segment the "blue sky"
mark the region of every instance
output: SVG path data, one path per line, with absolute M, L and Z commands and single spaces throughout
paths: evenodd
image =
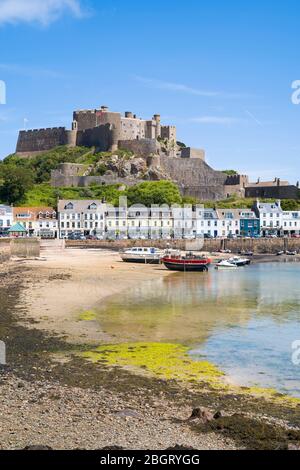
M 300 79 L 299 34 L 300 3 L 295 0 L 276 2 L 269 0 L 252 1 L 226 0 L 203 1 L 199 0 L 154 0 L 147 2 L 132 0 L 0 0 L 0 79 L 7 83 L 7 105 L 0 105 L 0 159 L 15 150 L 18 131 L 24 124 L 24 117 L 28 120 L 27 128 L 70 126 L 74 109 L 93 108 L 106 104 L 115 111 L 132 111 L 145 118 L 161 112 L 163 122 L 178 125 L 178 139 L 189 145 L 206 149 L 208 163 L 217 169 L 234 168 L 255 178 L 271 179 L 277 176 L 295 182 L 300 178 L 299 145 L 300 107 L 291 103 L 292 81 Z

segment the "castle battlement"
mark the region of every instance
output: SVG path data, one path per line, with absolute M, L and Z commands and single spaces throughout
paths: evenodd
M 44 128 L 34 129 L 22 130 L 19 132 L 23 134 L 38 133 L 52 131 L 59 131 L 66 130 L 66 127 L 54 127 L 52 128 Z

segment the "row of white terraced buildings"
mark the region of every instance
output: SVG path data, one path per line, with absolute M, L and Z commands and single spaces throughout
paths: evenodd
M 39 208 L 0 206 L 0 234 L 5 235 L 15 223 L 24 228 L 23 236 L 37 236 L 47 238 L 61 238 L 94 236 L 100 239 L 130 238 L 143 239 L 212 237 L 211 238 L 223 237 L 300 236 L 300 211 L 283 211 L 280 201 L 267 204 L 257 200 L 252 209 L 227 209 L 205 208 L 201 205 L 180 207 L 176 206 L 153 206 L 149 208 L 138 206 L 127 207 L 124 201 L 120 201 L 120 206 L 116 208 L 100 200 L 59 200 L 57 210 L 45 207 Z

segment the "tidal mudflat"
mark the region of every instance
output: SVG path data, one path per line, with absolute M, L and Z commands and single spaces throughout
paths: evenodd
M 181 276 L 171 275 L 159 266 L 129 266 L 119 262 L 118 254 L 98 251 L 71 250 L 64 252 L 44 252 L 42 260 L 15 261 L 2 268 L 1 298 L 6 300 L 1 305 L 1 332 L 6 338 L 8 346 L 8 365 L 1 373 L 1 394 L 2 406 L 1 448 L 21 448 L 31 444 L 42 444 L 57 448 L 97 448 L 114 445 L 126 448 L 149 448 L 160 449 L 180 445 L 201 449 L 264 448 L 282 448 L 299 441 L 300 407 L 297 398 L 268 391 L 260 384 L 256 387 L 235 385 L 227 381 L 229 374 L 222 363 L 210 356 L 208 342 L 217 332 L 228 328 L 228 311 L 221 314 L 226 306 L 212 277 L 216 275 L 213 271 L 206 278 L 193 277 L 183 282 Z M 242 303 L 233 301 L 238 292 L 233 290 L 227 300 L 231 299 L 231 322 L 245 327 L 251 320 L 251 312 L 257 303 L 252 298 Z M 217 418 L 206 422 L 200 419 L 189 420 L 192 410 L 201 406 L 213 413 L 217 412 Z M 199 308 L 199 287 L 201 283 L 204 310 L 197 320 L 195 315 Z M 233 281 L 226 281 L 228 289 Z

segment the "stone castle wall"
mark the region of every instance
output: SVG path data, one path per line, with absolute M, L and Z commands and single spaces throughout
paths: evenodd
M 20 131 L 17 146 L 16 152 L 30 152 L 45 151 L 50 150 L 56 147 L 68 144 L 68 138 L 66 128 L 62 127 L 57 128 L 39 129 L 35 130 L 25 131 Z
M 177 140 L 177 131 L 175 126 L 161 126 L 161 138 L 176 142 Z
M 256 186 L 251 187 L 251 186 L 245 188 L 245 196 L 251 198 L 255 198 L 260 197 L 258 198 L 285 199 L 298 199 L 300 194 L 299 187 L 291 185 L 285 186 L 279 186 L 273 185 L 275 186 L 262 186 L 254 187 Z
M 143 181 L 135 178 L 119 178 L 112 175 L 102 176 L 81 176 L 74 174 L 65 174 L 58 170 L 51 171 L 51 185 L 56 188 L 65 187 L 78 187 L 87 188 L 93 184 L 100 185 L 110 185 L 117 184 L 121 185 L 132 186 Z
M 94 147 L 99 151 L 103 152 L 107 151 L 112 147 L 113 143 L 113 136 L 112 131 L 109 124 L 107 124 L 92 129 L 88 129 L 80 131 L 78 131 L 77 136 L 77 143 L 76 141 L 77 146 Z
M 192 196 L 202 200 L 211 199 L 220 199 L 224 197 L 224 184 L 226 180 L 226 176 L 224 173 L 215 171 L 208 165 L 200 159 L 171 158 L 166 156 L 161 156 L 160 160 L 162 168 L 169 174 L 171 179 L 177 182 L 182 193 L 182 194 Z
M 73 121 L 77 121 L 77 127 L 78 131 L 80 131 L 93 128 L 100 124 L 98 124 L 97 110 L 88 110 L 84 111 L 75 111 L 73 114 Z
M 192 148 L 188 147 L 184 147 L 181 151 L 181 157 L 184 158 L 197 158 L 202 160 L 205 161 L 205 151 L 201 149 Z
M 158 142 L 154 139 L 144 139 L 140 140 L 120 140 L 118 143 L 118 148 L 123 149 L 133 152 L 136 157 L 143 158 L 147 159 L 151 154 L 156 154 L 160 151 L 160 146 Z

